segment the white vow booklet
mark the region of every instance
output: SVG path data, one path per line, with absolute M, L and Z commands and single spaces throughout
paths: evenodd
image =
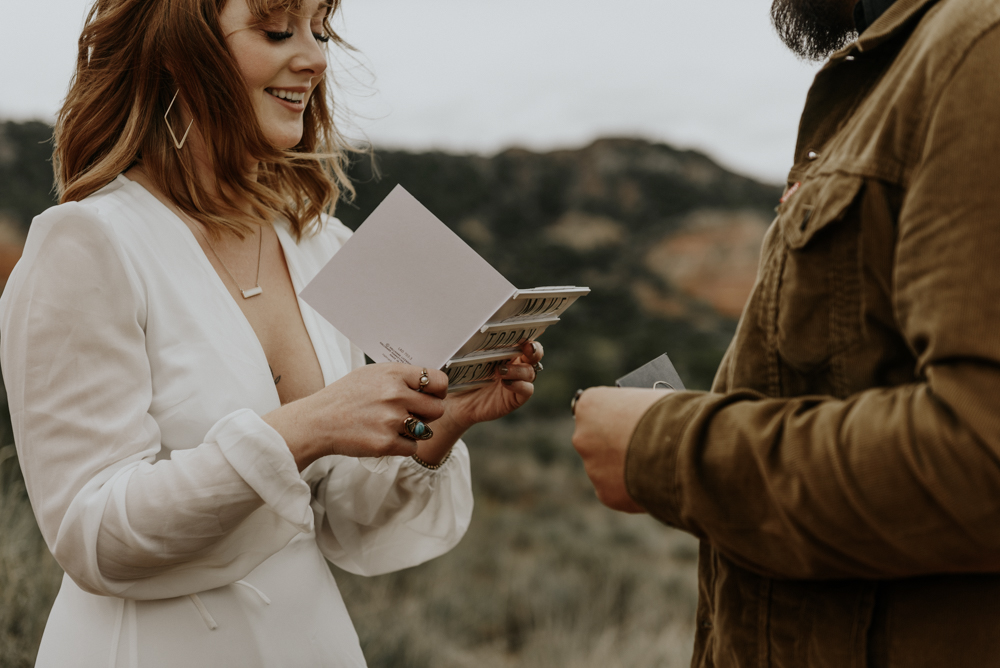
M 536 339 L 579 297 L 589 293 L 589 288 L 563 287 L 518 290 L 459 237 L 401 187 L 397 186 L 299 295 L 376 362 L 398 362 L 447 371 L 451 390 L 470 388 L 492 380 L 497 366 L 521 353 L 519 347 L 524 341 Z

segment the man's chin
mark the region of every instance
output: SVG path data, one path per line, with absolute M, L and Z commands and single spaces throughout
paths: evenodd
M 857 37 L 852 18 L 844 9 L 844 3 L 836 0 L 774 0 L 771 9 L 771 21 L 781 40 L 793 53 L 804 60 L 819 61 L 827 59 L 831 54 L 854 41 Z

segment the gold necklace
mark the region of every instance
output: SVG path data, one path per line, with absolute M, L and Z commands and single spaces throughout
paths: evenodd
M 262 294 L 263 290 L 259 285 L 259 277 L 261 260 L 262 238 L 262 228 L 258 224 L 258 232 L 259 242 L 258 249 L 257 270 L 254 288 L 243 289 L 233 275 L 216 251 L 209 238 L 199 227 L 198 230 L 202 235 L 214 255 L 242 295 L 245 300 L 255 296 Z

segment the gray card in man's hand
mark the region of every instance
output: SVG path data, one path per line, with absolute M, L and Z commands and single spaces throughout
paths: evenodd
M 685 387 L 667 354 L 663 354 L 659 357 L 618 379 L 615 384 L 619 387 L 628 387 L 677 390 L 682 391 Z

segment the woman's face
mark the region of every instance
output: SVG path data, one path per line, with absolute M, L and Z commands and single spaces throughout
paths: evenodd
M 244 0 L 228 0 L 220 13 L 220 23 L 230 49 L 246 82 L 258 121 L 266 137 L 275 148 L 288 149 L 298 144 L 303 134 L 303 113 L 309 98 L 327 67 L 325 52 L 321 44 L 327 40 L 322 29 L 328 5 L 320 0 L 304 0 L 296 13 L 276 12 L 262 25 L 258 25 Z

